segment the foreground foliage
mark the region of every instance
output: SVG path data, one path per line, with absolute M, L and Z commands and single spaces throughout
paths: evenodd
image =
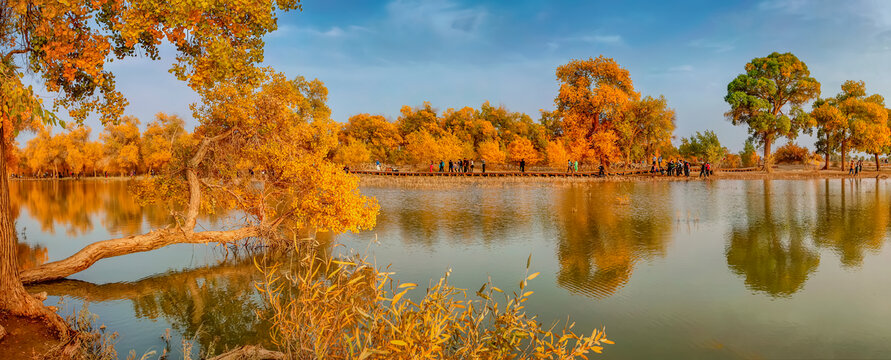
M 573 322 L 560 327 L 543 328 L 534 316 L 525 313 L 525 303 L 534 292 L 527 290 L 527 282 L 537 277 L 538 273 L 527 274 L 520 283 L 518 291 L 508 294 L 486 281 L 474 294 L 449 284 L 449 272 L 429 286 L 424 294 L 409 293 L 418 286 L 412 283 L 397 283 L 392 272 L 379 271 L 363 257 L 355 256 L 338 260 L 330 257 L 316 257 L 314 251 L 301 251 L 305 256 L 293 260 L 292 264 L 258 262 L 257 266 L 264 272 L 265 280 L 257 286 L 270 308 L 273 341 L 289 358 L 300 359 L 330 358 L 339 359 L 424 359 L 428 358 L 497 359 L 527 358 L 570 359 L 601 352 L 604 344 L 614 344 L 597 328 L 589 335 L 579 335 L 573 331 Z M 503 295 L 503 301 L 495 300 Z

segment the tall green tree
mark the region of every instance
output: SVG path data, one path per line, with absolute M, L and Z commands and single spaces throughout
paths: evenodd
M 774 52 L 766 57 L 754 59 L 745 66 L 746 73 L 739 75 L 728 84 L 727 93 L 724 99 L 732 108 L 724 115 L 735 125 L 747 124 L 749 132 L 764 148 L 764 167 L 766 172 L 771 172 L 771 160 L 770 156 L 771 146 L 778 137 L 793 139 L 802 131 L 809 132 L 813 125 L 809 114 L 802 110 L 802 105 L 808 101 L 817 98 L 820 94 L 820 83 L 811 76 L 806 64 L 791 53 L 781 53 Z
M 715 132 L 711 131 L 697 132 L 689 138 L 682 138 L 678 150 L 681 156 L 686 157 L 694 157 L 701 161 L 705 161 L 716 164 L 725 157 L 728 152 L 726 148 L 722 146 Z

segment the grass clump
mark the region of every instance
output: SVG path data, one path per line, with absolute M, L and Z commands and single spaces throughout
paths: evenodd
M 534 292 L 527 290 L 527 282 L 535 278 L 538 273 L 527 274 L 519 285 L 519 291 L 506 293 L 487 280 L 472 296 L 467 289 L 459 289 L 449 284 L 449 272 L 429 286 L 421 297 L 410 294 L 418 285 L 411 283 L 398 283 L 391 272 L 379 271 L 365 258 L 356 255 L 337 259 L 330 256 L 317 256 L 315 251 L 298 251 L 305 256 L 292 260 L 297 263 L 286 267 L 280 262 L 269 264 L 256 263 L 265 279 L 256 286 L 270 308 L 265 311 L 271 316 L 273 341 L 289 359 L 436 359 L 449 358 L 472 359 L 519 359 L 523 358 L 556 359 L 587 358 L 588 353 L 601 353 L 604 344 L 613 344 L 601 329 L 596 329 L 589 335 L 579 335 L 572 330 L 574 323 L 545 328 L 532 316 L 525 312 L 524 304 Z

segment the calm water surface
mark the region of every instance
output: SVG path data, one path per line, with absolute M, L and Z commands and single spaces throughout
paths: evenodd
M 542 272 L 529 286 L 535 293 L 527 307 L 545 323 L 571 316 L 583 333 L 601 325 L 616 344 L 607 348 L 606 358 L 888 358 L 891 354 L 891 250 L 887 250 L 891 207 L 891 183 L 882 180 L 833 180 L 600 183 L 565 185 L 471 185 L 432 189 L 409 189 L 394 187 L 363 187 L 363 193 L 377 197 L 382 207 L 376 230 L 337 236 L 333 241 L 372 255 L 378 264 L 391 264 L 401 280 L 425 283 L 451 269 L 453 285 L 474 289 L 489 277 L 502 288 L 512 288 L 523 276 L 527 257 L 532 253 L 532 271 Z M 268 325 L 253 314 L 262 304 L 251 284 L 259 278 L 250 258 L 218 246 L 177 245 L 151 252 L 106 259 L 66 281 L 33 287 L 31 291 L 48 291 L 51 304 L 63 298 L 62 312 L 69 313 L 87 303 L 102 323 L 119 333 L 118 352 L 163 350 L 161 336 L 170 328 L 176 354 L 184 337 L 200 347 L 220 349 L 246 343 L 269 344 L 263 335 Z M 119 181 L 13 181 L 11 198 L 17 206 L 21 264 L 29 266 L 66 257 L 91 242 L 143 232 L 170 222 L 170 215 L 161 209 L 138 206 L 127 191 L 127 184 Z M 203 228 L 226 228 L 234 225 L 224 215 L 202 219 Z

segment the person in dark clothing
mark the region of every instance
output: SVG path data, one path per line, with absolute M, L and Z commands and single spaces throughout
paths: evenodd
M 686 177 L 689 177 L 690 175 L 690 163 L 686 161 L 684 163 L 684 173 Z
M 598 168 L 599 172 L 598 171 L 598 176 L 605 176 L 605 168 L 601 163 Z
M 442 160 L 440 160 L 439 167 L 439 171 L 441 174 L 444 170 L 444 161 Z
M 520 168 L 521 172 L 525 173 L 525 166 L 526 164 L 525 159 L 521 159 L 520 164 Z
M 454 164 L 453 165 L 453 160 L 450 159 L 448 163 L 448 170 L 450 173 L 453 172 Z
M 485 173 L 486 171 L 486 163 L 484 159 L 482 160 L 481 161 L 481 165 L 482 173 Z

